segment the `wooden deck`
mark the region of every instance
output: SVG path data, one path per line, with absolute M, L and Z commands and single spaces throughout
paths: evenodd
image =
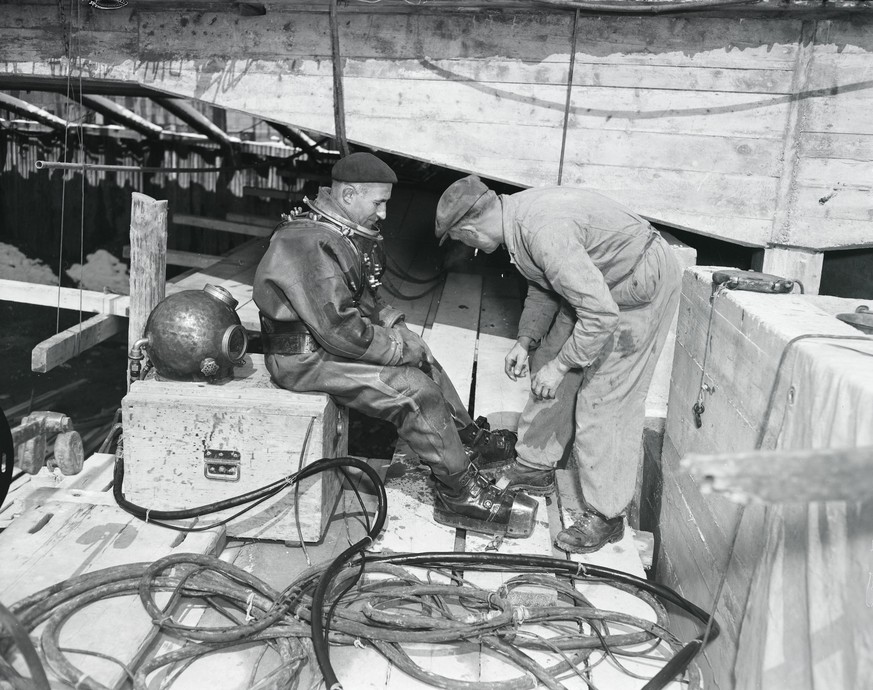
M 0 535 L 4 566 L 0 578 L 0 600 L 7 606 L 62 579 L 119 564 L 152 561 L 167 554 L 187 552 L 216 554 L 281 590 L 310 564 L 330 560 L 364 534 L 361 508 L 348 486 L 321 542 L 303 547 L 273 542 L 227 540 L 223 528 L 185 535 L 136 520 L 115 505 L 110 491 L 112 455 L 93 455 L 81 475 L 58 480 L 47 474 L 18 481 L 0 516 L 8 526 Z M 440 288 L 417 300 L 391 300 L 406 309 L 411 327 L 419 329 L 451 375 L 464 399 L 474 390 L 475 414 L 487 414 L 495 423 L 513 425 L 527 397 L 527 381 L 511 382 L 502 374 L 502 356 L 511 344 L 520 305 L 513 283 L 497 275 L 449 274 Z M 560 492 L 555 498 L 541 499 L 535 533 L 527 540 L 491 538 L 438 525 L 432 519 L 432 493 L 425 468 L 401 445 L 392 457 L 368 460 L 386 479 L 390 515 L 385 530 L 371 550 L 384 552 L 433 551 L 523 553 L 567 557 L 552 547 L 552 538 L 578 508 L 574 468 L 559 471 Z M 99 603 L 98 616 L 72 617 L 60 641 L 67 646 L 101 651 L 128 665 L 157 655 L 177 644 L 160 635 L 134 595 Z M 172 688 L 246 688 L 279 664 L 275 653 L 254 645 L 196 661 L 172 679 Z M 496 681 L 518 676 L 519 671 L 473 643 L 460 650 L 424 645 L 408 651 L 420 665 L 461 680 Z M 395 668 L 373 649 L 358 645 L 332 648 L 333 663 L 347 688 L 408 688 L 427 687 Z M 175 285 L 196 288 L 208 282 L 226 287 L 239 301 L 242 321 L 252 324 L 251 277 L 264 240 L 254 240 L 215 266 L 188 274 Z M 573 557 L 581 564 L 594 563 L 644 577 L 643 560 L 651 557 L 651 536 L 628 529 L 624 540 L 593 555 Z M 606 585 L 589 583 L 578 585 L 595 605 L 655 621 L 655 611 L 635 597 Z M 126 674 L 118 665 L 97 657 L 74 656 L 78 668 L 106 687 L 124 687 Z M 585 677 L 597 688 L 640 688 L 645 681 L 624 675 L 610 659 L 594 665 Z M 393 247 L 394 258 L 413 278 L 431 274 L 430 256 L 416 256 L 415 244 Z M 189 605 L 184 622 L 206 626 L 222 624 L 218 612 Z M 496 591 L 511 573 L 468 573 L 468 580 L 481 587 Z M 554 594 L 529 588 L 518 591 L 518 602 L 528 605 L 554 603 Z M 643 677 L 654 675 L 659 664 L 646 659 L 624 658 L 621 663 Z M 387 277 L 395 291 L 421 291 L 421 285 Z M 299 687 L 318 682 L 317 668 L 309 664 Z M 587 681 L 577 675 L 564 681 L 566 688 L 587 688 Z M 149 688 L 158 688 L 167 678 L 159 672 L 150 677 Z M 364 492 L 364 501 L 372 508 L 374 497 Z

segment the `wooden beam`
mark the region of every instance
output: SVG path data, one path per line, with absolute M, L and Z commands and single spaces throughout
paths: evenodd
M 32 351 L 31 367 L 34 372 L 44 373 L 80 354 L 82 352 L 122 331 L 126 325 L 126 321 L 123 317 L 100 314 L 55 335 L 39 343 Z
M 873 494 L 873 446 L 851 448 L 784 450 L 757 452 L 727 453 L 715 455 L 689 454 L 681 461 L 681 466 L 700 482 L 702 493 L 719 492 L 735 502 L 744 504 L 753 501 L 772 503 L 806 503 L 818 501 L 865 501 Z
M 149 121 L 105 96 L 95 95 L 87 95 L 82 92 L 73 97 L 83 105 L 100 113 L 111 120 L 119 123 L 148 137 L 160 137 L 164 132 L 163 128 Z
M 128 348 L 143 336 L 147 319 L 151 311 L 165 296 L 167 232 L 167 201 L 157 201 L 146 195 L 134 191 L 132 195 L 130 235 L 131 249 L 130 284 L 131 297 L 128 330 Z
M 47 126 L 58 129 L 65 129 L 70 126 L 69 122 L 43 109 L 33 105 L 25 101 L 4 93 L 0 93 L 0 108 L 16 112 L 26 117 L 37 121 Z
M 211 218 L 206 218 L 184 214 L 174 214 L 172 219 L 174 223 L 188 226 L 197 227 L 218 231 L 230 232 L 257 237 L 268 237 L 272 232 L 272 227 L 267 227 L 259 225 L 240 223 Z
M 801 281 L 805 294 L 818 294 L 820 286 L 824 254 L 818 251 L 785 247 L 770 247 L 763 250 L 763 260 L 761 270 L 766 273 L 785 277 L 797 281 Z
M 4 300 L 56 308 L 80 310 L 84 312 L 108 314 L 120 316 L 128 316 L 130 297 L 123 295 L 71 288 L 60 288 L 56 286 L 4 279 L 0 279 L 0 300 Z
M 166 253 L 166 264 L 169 265 L 199 268 L 204 268 L 224 260 L 225 257 L 185 251 L 168 249 Z M 130 246 L 126 244 L 123 248 L 123 258 L 130 258 Z
M 231 148 L 240 143 L 239 139 L 228 134 L 187 102 L 181 99 L 153 97 L 154 101 L 197 131 L 224 146 Z

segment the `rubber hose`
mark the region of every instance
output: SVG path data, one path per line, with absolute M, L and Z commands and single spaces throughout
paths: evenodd
M 6 629 L 8 629 L 19 650 L 25 659 L 34 687 L 38 690 L 50 690 L 50 685 L 39 655 L 30 639 L 27 631 L 7 607 L 0 603 L 0 621 Z
M 10 426 L 4 412 L 0 409 L 0 462 L 2 462 L 2 472 L 0 472 L 0 507 L 3 503 L 11 486 L 15 456 L 15 448 Z
M 365 462 L 350 458 L 344 460 L 355 460 L 354 466 L 364 472 L 372 482 L 377 494 L 377 513 L 368 535 L 341 553 L 327 568 L 319 579 L 313 596 L 311 614 L 312 641 L 316 658 L 328 690 L 335 690 L 341 687 L 330 661 L 327 633 L 329 629 L 330 620 L 325 620 L 324 611 L 324 599 L 332 580 L 348 560 L 374 542 L 381 532 L 387 517 L 387 497 L 383 483 L 377 472 Z M 303 469 L 301 474 L 318 464 L 318 462 Z M 334 466 L 341 463 L 334 461 Z

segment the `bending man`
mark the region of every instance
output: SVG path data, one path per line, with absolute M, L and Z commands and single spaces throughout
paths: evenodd
M 526 374 L 530 349 L 531 395 L 519 421 L 516 458 L 498 472 L 497 486 L 543 495 L 555 490 L 555 468 L 572 440 L 586 507 L 580 519 L 557 536 L 555 544 L 566 552 L 588 553 L 622 538 L 624 526 L 623 512 L 633 497 L 640 458 L 647 389 L 678 301 L 680 270 L 666 241 L 646 221 L 609 198 L 579 188 L 551 187 L 498 196 L 473 175 L 453 183 L 443 194 L 437 207 L 436 234 L 442 243 L 448 237 L 488 253 L 505 244 L 515 268 L 528 280 L 528 291 L 519 325 L 517 342 L 505 358 L 505 371 L 511 379 Z

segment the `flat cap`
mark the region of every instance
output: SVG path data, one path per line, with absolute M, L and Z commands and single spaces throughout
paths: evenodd
M 437 205 L 435 227 L 435 233 L 440 245 L 447 239 L 449 230 L 461 220 L 475 206 L 478 201 L 491 190 L 476 175 L 469 175 L 451 184 L 442 195 Z
M 383 161 L 372 154 L 365 152 L 356 152 L 337 161 L 331 171 L 331 176 L 334 181 L 369 183 L 386 183 L 393 184 L 397 183 L 397 177 L 393 170 Z

